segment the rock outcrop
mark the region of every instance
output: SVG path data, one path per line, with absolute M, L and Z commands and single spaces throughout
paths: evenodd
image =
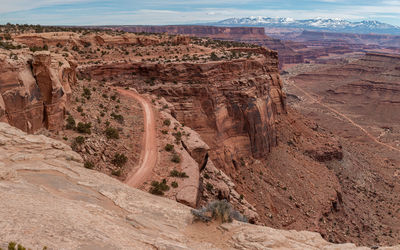
M 0 51 L 0 120 L 9 123 L 14 126 L 30 133 L 44 127 L 50 130 L 57 130 L 61 128 L 63 124 L 63 119 L 68 99 L 71 94 L 71 90 L 70 85 L 76 81 L 75 69 L 77 65 L 73 60 L 67 61 L 63 56 L 44 51 L 32 53 L 20 50 L 15 56 L 9 56 L 9 52 L 4 51 Z
M 4 123 L 0 123 L 0 201 L 0 228 L 0 247 L 6 248 L 8 243 L 14 241 L 33 249 L 41 249 L 45 246 L 49 249 L 147 249 L 151 248 L 172 249 L 225 249 L 229 248 L 248 249 L 369 249 L 356 247 L 352 244 L 335 245 L 324 240 L 316 233 L 306 232 L 286 231 L 236 222 L 223 225 L 195 223 L 188 207 L 170 200 L 151 195 L 129 187 L 105 175 L 82 167 L 82 159 L 66 145 L 43 136 L 28 135 Z
M 278 60 L 277 53 L 263 48 L 240 48 L 234 50 L 251 52 L 257 56 L 252 58 L 202 63 L 171 63 L 167 64 L 145 63 L 118 63 L 81 68 L 82 74 L 100 80 L 104 78 L 122 79 L 128 85 L 136 87 L 140 92 L 148 92 L 165 97 L 175 107 L 173 113 L 177 120 L 197 131 L 212 149 L 214 158 L 219 158 L 218 168 L 226 164 L 234 168 L 241 155 L 251 155 L 256 158 L 266 157 L 270 151 L 276 144 L 275 116 L 285 111 L 285 95 L 282 91 L 282 84 L 278 71 Z

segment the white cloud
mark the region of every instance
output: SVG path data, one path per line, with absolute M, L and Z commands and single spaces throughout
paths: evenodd
M 0 0 L 0 13 L 6 13 L 18 11 L 22 11 L 29 10 L 41 7 L 54 6 L 54 5 L 65 4 L 77 3 L 90 2 L 89 0 Z

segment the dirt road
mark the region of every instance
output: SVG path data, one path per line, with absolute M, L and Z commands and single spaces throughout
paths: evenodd
M 131 97 L 137 100 L 141 105 L 143 109 L 144 117 L 144 134 L 142 144 L 142 149 L 140 158 L 139 167 L 129 174 L 125 182 L 127 184 L 133 187 L 137 188 L 151 175 L 152 171 L 156 165 L 157 161 L 157 156 L 158 148 L 157 150 L 156 131 L 156 122 L 153 109 L 151 103 L 146 99 L 133 90 L 126 90 L 121 88 L 117 88 L 118 92 L 119 92 L 123 95 Z
M 358 124 L 356 123 L 350 118 L 346 115 L 329 106 L 325 104 L 320 101 L 321 98 L 319 97 L 316 98 L 314 97 L 302 88 L 297 85 L 292 81 L 287 81 L 293 86 L 300 91 L 314 102 L 326 108 L 337 115 L 341 116 L 342 118 L 346 120 L 351 124 L 359 129 L 368 137 L 378 144 L 388 148 L 391 150 L 395 151 L 400 152 L 400 149 L 399 149 L 388 144 L 384 143 L 380 141 L 366 130 Z

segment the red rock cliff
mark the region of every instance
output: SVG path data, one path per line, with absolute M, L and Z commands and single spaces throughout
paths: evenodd
M 265 157 L 277 143 L 275 125 L 276 115 L 281 112 L 285 112 L 285 97 L 282 91 L 282 84 L 278 71 L 278 58 L 276 52 L 262 48 L 240 48 L 239 50 L 250 50 L 259 56 L 254 58 L 202 63 L 172 63 L 168 64 L 146 63 L 118 63 L 106 65 L 93 66 L 81 69 L 82 73 L 98 79 L 120 79 L 128 85 L 133 86 L 144 92 L 151 92 L 162 96 L 175 105 L 175 117 L 182 123 L 192 128 L 201 134 L 208 144 L 214 148 L 213 152 L 221 161 L 221 165 L 225 165 L 223 162 L 236 166 L 241 155 L 252 155 L 256 158 Z
M 59 130 L 63 125 L 65 105 L 71 92 L 70 85 L 76 81 L 75 69 L 77 65 L 73 61 L 68 62 L 61 55 L 51 55 L 50 52 L 37 52 L 33 54 L 26 52 L 21 52 L 18 56 L 11 59 L 6 53 L 0 54 L 0 120 L 8 123 L 23 130 L 31 133 L 43 127 L 52 130 Z

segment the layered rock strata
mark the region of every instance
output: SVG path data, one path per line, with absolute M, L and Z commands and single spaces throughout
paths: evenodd
M 31 53 L 24 51 L 20 51 L 12 57 L 6 52 L 0 51 L 0 120 L 8 123 L 23 130 L 31 133 L 43 127 L 52 130 L 58 130 L 62 128 L 66 105 L 71 92 L 70 85 L 75 83 L 76 80 L 75 69 L 77 65 L 73 60 L 68 61 L 61 55 L 52 54 L 49 52 L 39 52 Z
M 226 163 L 230 166 L 237 167 L 241 155 L 251 155 L 256 158 L 266 157 L 270 151 L 276 144 L 275 117 L 280 113 L 285 112 L 285 95 L 282 91 L 282 84 L 278 71 L 278 58 L 276 52 L 262 48 L 241 48 L 237 51 L 250 51 L 258 56 L 247 59 L 240 59 L 229 61 L 222 61 L 203 63 L 172 63 L 168 64 L 144 63 L 116 63 L 82 68 L 81 73 L 96 79 L 123 79 L 126 85 L 135 86 L 142 92 L 148 92 L 165 97 L 174 107 L 173 114 L 177 120 L 198 132 L 215 153 L 214 157 L 219 158 L 220 162 L 216 164 L 220 167 Z

